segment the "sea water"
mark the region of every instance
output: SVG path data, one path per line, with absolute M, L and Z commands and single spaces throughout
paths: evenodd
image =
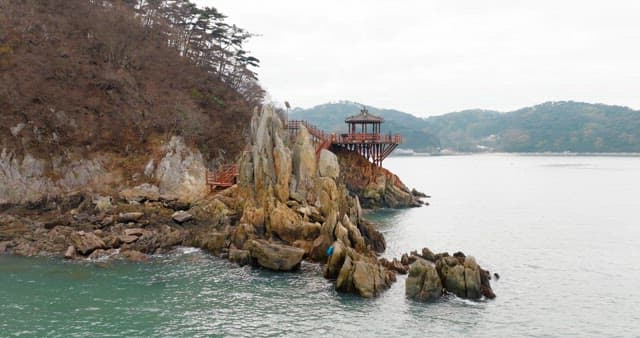
M 387 257 L 398 257 L 401 253 L 427 246 L 435 252 L 460 250 L 475 257 L 483 267 L 500 274 L 500 280 L 491 280 L 497 299 L 475 302 L 449 296 L 433 303 L 418 303 L 404 298 L 404 275 L 391 288 L 376 300 L 335 293 L 332 283 L 322 278 L 322 267 L 305 263 L 298 272 L 282 273 L 235 265 L 197 250 L 185 248 L 173 254 L 153 257 L 149 263 L 103 262 L 69 262 L 61 259 L 0 256 L 0 336 L 286 336 L 359 337 L 364 336 L 407 337 L 470 336 L 485 337 L 540 336 L 591 337 L 640 336 L 640 157 L 523 156 L 513 155 L 473 155 L 469 156 L 387 158 L 384 165 L 399 175 L 408 185 L 431 195 L 428 207 L 403 210 L 386 210 L 366 215 L 379 223 L 388 243 Z

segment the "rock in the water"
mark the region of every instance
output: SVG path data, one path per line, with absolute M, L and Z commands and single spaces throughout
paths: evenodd
M 160 192 L 157 186 L 145 183 L 135 187 L 123 190 L 120 193 L 120 198 L 130 203 L 141 203 L 145 201 L 158 201 L 160 198 Z
M 127 250 L 119 252 L 119 256 L 121 257 L 134 262 L 144 262 L 148 260 L 148 256 L 145 254 L 141 252 L 134 250 Z
M 435 268 L 432 263 L 426 262 L 422 260 L 419 260 L 411 265 L 405 286 L 405 293 L 407 297 L 420 301 L 430 301 L 437 300 L 442 294 L 442 286 L 441 281 Z
M 249 251 L 247 250 L 243 250 L 232 247 L 229 251 L 229 260 L 241 266 L 250 265 L 251 263 L 251 256 Z
M 336 284 L 336 290 L 344 292 L 349 292 L 356 293 L 362 297 L 371 298 L 376 296 L 389 287 L 394 279 L 390 277 L 394 273 L 391 273 L 381 265 L 374 261 L 369 261 L 352 253 L 347 255 L 338 276 Z
M 298 268 L 305 252 L 303 249 L 285 245 L 271 243 L 264 240 L 250 240 L 248 247 L 251 257 L 255 259 L 258 265 L 269 269 L 281 271 L 290 271 Z
M 142 212 L 128 212 L 126 213 L 120 213 L 118 216 L 118 221 L 124 223 L 132 222 L 136 222 L 140 220 L 144 215 L 144 213 Z
M 453 293 L 458 297 L 476 300 L 481 298 L 483 295 L 488 298 L 496 298 L 490 287 L 487 274 L 480 267 L 472 256 L 466 256 L 461 253 L 457 253 L 452 256 L 445 256 L 440 258 L 436 263 L 436 268 L 444 286 L 447 291 Z
M 180 224 L 184 223 L 192 219 L 193 217 L 192 215 L 187 212 L 181 210 L 174 213 L 173 212 L 172 218 L 174 221 Z
M 328 150 L 322 149 L 320 153 L 320 157 L 318 163 L 319 174 L 323 177 L 327 177 L 335 179 L 339 177 L 340 171 L 338 160 L 336 155 Z
M 66 259 L 74 259 L 76 256 L 76 250 L 74 246 L 72 245 L 70 246 L 69 246 L 65 252 L 64 257 Z
M 73 232 L 70 237 L 71 241 L 79 253 L 86 255 L 97 249 L 105 249 L 105 243 L 97 236 L 93 233 L 90 232 L 86 233 L 82 231 L 78 232 Z
M 466 292 L 466 298 L 471 299 L 477 299 L 481 298 L 482 294 L 481 289 L 481 282 L 480 269 L 473 256 L 466 256 L 464 264 L 464 269 Z
M 340 271 L 343 265 L 345 260 L 346 250 L 345 246 L 340 241 L 336 241 L 332 244 L 333 248 L 332 254 L 328 258 L 326 266 L 325 264 L 324 277 L 330 279 L 337 278 Z
M 436 259 L 434 253 L 428 248 L 426 247 L 422 249 L 422 252 L 421 257 L 431 262 L 435 263 Z
M 106 250 L 101 249 L 97 249 L 91 253 L 88 257 L 89 259 L 96 260 L 102 258 L 111 256 L 115 251 L 114 249 Z
M 480 269 L 481 277 L 481 291 L 482 295 L 488 299 L 494 299 L 496 296 L 491 287 L 490 284 L 491 275 L 489 271 L 482 269 Z
M 223 249 L 227 247 L 224 233 L 214 232 L 210 232 L 205 235 L 201 240 L 201 247 L 207 250 L 212 253 L 217 254 L 221 253 Z

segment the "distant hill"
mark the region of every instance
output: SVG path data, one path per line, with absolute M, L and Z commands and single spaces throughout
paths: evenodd
M 404 134 L 407 141 L 402 147 L 420 151 L 429 151 L 433 152 L 444 149 L 463 152 L 497 151 L 504 152 L 640 152 L 640 112 L 626 107 L 568 101 L 550 102 L 506 113 L 486 110 L 469 110 L 425 118 L 419 118 L 400 111 L 368 107 L 370 112 L 385 118 L 385 129 Z M 346 101 L 316 106 L 310 109 L 295 109 L 292 113 L 292 118 L 305 119 L 324 128 L 331 130 L 344 130 L 344 118 L 359 111 L 361 104 Z

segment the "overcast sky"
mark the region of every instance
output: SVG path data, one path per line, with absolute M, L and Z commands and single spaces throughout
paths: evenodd
M 289 0 L 197 0 L 197 4 L 214 6 L 229 17 L 228 21 L 259 35 L 246 46 L 262 63 L 258 71 L 261 83 L 275 101 L 289 100 L 293 106 L 309 107 L 331 101 L 350 100 L 382 108 L 393 108 L 422 116 L 434 115 L 471 108 L 493 109 L 507 111 L 552 100 L 571 100 L 623 105 L 640 109 L 640 0 L 529 0 L 442 0 L 438 1 L 416 0 L 333 0 L 311 1 Z

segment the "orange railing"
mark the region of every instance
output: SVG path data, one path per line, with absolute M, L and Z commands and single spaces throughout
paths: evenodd
M 392 135 L 385 135 L 373 133 L 346 133 L 338 135 L 334 133 L 328 133 L 306 121 L 296 120 L 290 120 L 287 125 L 290 130 L 295 130 L 299 129 L 301 125 L 304 125 L 311 135 L 316 138 L 316 142 L 322 142 L 328 140 L 335 144 L 356 143 L 388 143 L 401 144 L 403 141 L 402 136 L 398 134 Z
M 210 186 L 212 190 L 216 189 L 218 187 L 229 187 L 235 184 L 239 173 L 237 164 L 230 165 L 224 165 L 215 171 L 208 171 L 206 177 L 206 183 Z

